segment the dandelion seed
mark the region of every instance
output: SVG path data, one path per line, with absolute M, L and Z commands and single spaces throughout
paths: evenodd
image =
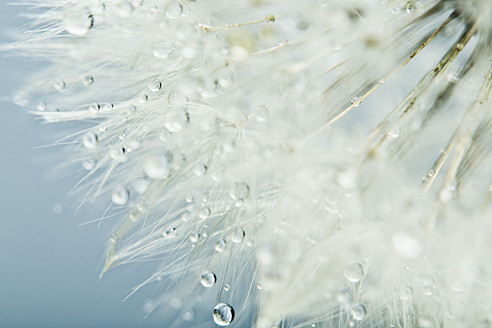
M 31 84 L 16 97 L 48 122 L 79 122 L 82 133 L 73 133 L 73 142 L 65 148 L 69 158 L 77 158 L 87 171 L 80 188 L 86 185 L 92 192 L 82 199 L 113 201 L 107 214 L 121 219 L 110 239 L 104 271 L 121 263 L 162 260 L 158 275 L 182 282 L 177 287 L 165 285 L 165 294 L 144 308 L 151 313 L 160 303 L 182 311 L 174 318 L 165 318 L 164 326 L 188 327 L 193 324 L 245 327 L 252 324 L 261 327 L 414 327 L 480 326 L 491 322 L 492 268 L 486 256 L 490 253 L 492 163 L 492 71 L 490 41 L 492 37 L 492 1 L 486 0 L 282 1 L 199 1 L 135 0 L 91 1 L 33 0 L 41 8 L 33 14 L 31 33 L 8 48 L 52 63 L 43 80 Z

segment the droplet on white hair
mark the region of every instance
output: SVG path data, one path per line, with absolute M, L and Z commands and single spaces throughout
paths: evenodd
M 234 319 L 235 314 L 234 311 L 233 307 L 225 303 L 220 303 L 215 306 L 215 307 L 213 311 L 213 318 L 215 323 L 220 326 L 227 326 L 231 324 Z
M 94 24 L 94 20 L 93 16 L 89 13 L 77 7 L 73 6 L 65 11 L 63 14 L 63 26 L 67 32 L 73 35 L 78 36 L 83 36 L 87 34 Z
M 204 272 L 201 276 L 200 283 L 201 281 L 202 286 L 209 288 L 215 285 L 217 279 L 215 273 L 208 271 L 206 272 Z
M 362 278 L 364 273 L 363 270 L 362 266 L 358 263 L 354 263 L 346 268 L 344 272 L 345 278 L 349 281 L 353 283 L 359 282 Z
M 82 140 L 83 146 L 89 149 L 93 149 L 96 148 L 98 141 L 98 136 L 94 133 L 90 132 L 83 136 Z
M 128 201 L 130 196 L 129 193 L 128 189 L 124 188 L 125 187 L 120 187 L 120 188 L 114 191 L 111 198 L 114 204 L 119 205 L 125 205 Z

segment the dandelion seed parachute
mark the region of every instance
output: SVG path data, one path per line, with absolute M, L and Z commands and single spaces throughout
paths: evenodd
M 115 222 L 115 230 L 110 239 L 103 273 L 116 265 L 158 259 L 164 266 L 139 287 L 166 280 L 165 294 L 151 305 L 169 327 L 211 326 L 302 327 L 488 327 L 492 324 L 491 209 L 491 152 L 492 130 L 491 1 L 414 0 L 404 1 L 325 0 L 315 1 L 273 0 L 203 1 L 129 0 L 37 0 L 30 3 L 33 31 L 10 47 L 25 55 L 46 58 L 53 64 L 16 98 L 29 107 L 40 101 L 36 114 L 48 122 L 78 121 L 84 129 L 62 141 L 69 156 L 76 158 L 87 170 L 78 187 L 84 202 L 112 201 L 104 220 Z

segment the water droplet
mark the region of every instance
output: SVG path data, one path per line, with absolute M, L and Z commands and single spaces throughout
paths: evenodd
M 256 285 L 256 287 L 258 290 L 262 290 L 263 287 L 261 283 L 259 281 Z
M 103 109 L 106 111 L 110 111 L 114 109 L 114 105 L 111 103 L 105 103 Z
M 215 323 L 220 326 L 227 326 L 231 324 L 234 319 L 235 314 L 234 309 L 228 304 L 224 303 L 220 303 L 215 306 L 215 307 L 213 311 L 213 318 Z
M 83 83 L 87 86 L 92 85 L 94 82 L 95 81 L 93 76 L 86 76 L 85 78 L 84 76 Z
M 359 321 L 363 320 L 366 314 L 366 310 L 364 306 L 360 304 L 355 304 L 357 305 L 352 306 L 351 311 L 350 310 L 351 315 L 354 320 Z
M 79 36 L 83 36 L 87 34 L 94 24 L 94 19 L 92 15 L 74 6 L 66 10 L 63 14 L 63 26 L 67 32 L 73 35 Z
M 189 116 L 187 112 L 182 108 L 178 106 L 174 106 L 169 108 L 166 112 L 166 120 L 164 124 L 166 129 L 173 133 L 177 133 L 181 131 L 185 128 L 189 121 Z
M 161 90 L 162 86 L 162 82 L 159 80 L 154 80 L 149 83 L 149 90 L 153 92 L 157 92 L 157 91 Z
M 355 283 L 360 281 L 362 278 L 364 273 L 363 270 L 362 266 L 358 263 L 354 263 L 346 268 L 344 274 L 346 279 L 351 282 Z
M 207 166 L 202 163 L 200 163 L 195 166 L 193 171 L 196 176 L 200 176 L 204 175 L 207 171 Z
M 201 209 L 198 212 L 198 217 L 201 219 L 207 219 L 210 215 L 211 212 L 209 208 L 207 207 L 205 207 Z
M 220 239 L 216 241 L 215 246 L 215 250 L 220 253 L 221 252 L 223 252 L 226 248 L 226 244 L 225 240 L 221 239 Z
M 125 205 L 128 201 L 130 196 L 129 193 L 128 189 L 124 188 L 125 187 L 120 187 L 120 188 L 114 191 L 111 198 L 114 204 L 115 203 L 117 205 Z
M 129 3 L 135 8 L 141 7 L 143 3 L 143 0 L 129 0 Z
M 201 280 L 200 281 L 203 286 L 209 288 L 215 285 L 217 279 L 215 273 L 207 271 L 208 272 L 204 272 L 201 276 Z
M 257 107 L 257 112 L 256 110 L 255 118 L 258 122 L 263 123 L 267 121 L 268 119 L 269 114 L 268 110 L 266 106 L 262 104 Z
M 360 105 L 361 99 L 359 96 L 356 96 L 351 99 L 351 104 L 355 106 L 353 107 L 358 107 Z
M 233 201 L 243 201 L 249 197 L 250 191 L 249 185 L 243 182 L 234 182 L 230 190 L 229 195 Z
M 121 132 L 119 135 L 119 139 L 122 140 L 126 138 L 127 136 L 128 135 L 124 132 Z
M 64 80 L 60 80 L 56 82 L 55 81 L 54 86 L 55 90 L 60 91 L 64 90 L 66 88 L 66 84 Z
M 396 6 L 391 9 L 391 13 L 394 15 L 398 15 L 401 11 L 402 10 L 398 7 Z
M 193 197 L 192 195 L 188 195 L 185 200 L 187 203 L 192 203 L 194 198 Z
M 432 177 L 437 173 L 435 171 L 431 169 L 430 171 L 429 169 L 428 176 L 428 177 Z
M 126 149 L 122 147 L 116 146 L 115 146 L 111 148 L 110 153 L 110 157 L 115 160 L 117 160 L 124 161 L 125 153 L 126 153 Z
M 145 104 L 148 100 L 149 98 L 147 94 L 143 94 L 139 99 L 139 102 L 143 104 Z
M 200 235 L 199 233 L 195 232 L 190 234 L 189 239 L 192 243 L 197 243 L 199 241 Z
M 95 113 L 99 112 L 100 108 L 100 105 L 95 103 L 94 103 L 90 105 L 89 108 L 90 111 Z
M 241 243 L 243 240 L 245 236 L 245 231 L 240 227 L 236 227 L 232 233 L 231 237 L 231 241 L 234 243 Z
M 90 132 L 83 136 L 82 140 L 83 146 L 89 149 L 93 149 L 96 148 L 98 141 L 98 136 L 95 134 L 91 132 Z
M 96 164 L 95 160 L 93 159 L 89 159 L 82 162 L 82 166 L 85 167 L 83 168 L 89 171 L 93 170 Z
M 179 1 L 171 1 L 166 5 L 165 10 L 166 16 L 170 19 L 176 19 L 182 16 L 183 12 L 183 7 L 180 3 Z
M 416 8 L 415 4 L 411 3 L 408 3 L 406 6 L 406 12 L 408 13 L 412 13 L 416 11 Z
M 226 292 L 230 290 L 231 286 L 230 284 L 225 284 L 223 288 Z
M 145 173 L 149 178 L 154 179 L 164 179 L 169 177 L 170 171 L 169 166 L 169 162 L 167 156 L 163 155 L 150 155 L 143 161 L 143 168 Z

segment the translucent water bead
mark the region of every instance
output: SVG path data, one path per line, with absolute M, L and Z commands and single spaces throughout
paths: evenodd
M 366 310 L 364 306 L 360 304 L 355 304 L 357 305 L 352 306 L 351 311 L 350 310 L 352 318 L 357 321 L 361 321 L 364 318 L 366 314 Z
M 122 187 L 114 191 L 111 198 L 114 204 L 115 203 L 117 205 L 124 205 L 128 202 L 129 198 L 129 193 L 128 189 Z
M 79 36 L 83 36 L 87 34 L 94 24 L 94 20 L 93 16 L 89 13 L 81 9 L 76 6 L 72 6 L 66 10 L 63 14 L 63 26 L 67 32 L 73 35 Z
M 354 263 L 346 268 L 344 274 L 346 279 L 351 282 L 355 283 L 360 281 L 362 278 L 364 273 L 363 270 L 362 266 L 358 263 Z
M 227 326 L 231 324 L 234 319 L 235 313 L 233 307 L 228 304 L 224 303 L 220 303 L 215 306 L 215 307 L 213 311 L 213 318 L 215 323 L 220 326 Z
M 212 287 L 216 282 L 216 278 L 217 280 L 215 273 L 207 271 L 208 272 L 204 272 L 201 276 L 201 280 L 200 281 L 203 286 L 208 288 Z

